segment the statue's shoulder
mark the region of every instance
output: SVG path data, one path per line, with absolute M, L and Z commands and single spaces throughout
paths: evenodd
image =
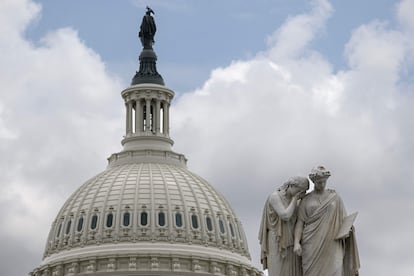
M 342 200 L 340 196 L 336 191 L 337 190 L 331 189 L 326 189 L 329 194 L 330 197 L 333 197 L 337 199 Z
M 310 192 L 306 194 L 305 195 L 301 200 L 300 203 L 301 205 L 306 204 L 307 201 L 311 198 L 312 198 L 312 197 L 314 193 L 312 192 L 314 191 Z
M 331 194 L 337 194 L 335 190 L 333 189 L 327 189 L 325 190 Z
M 272 192 L 269 196 L 267 201 L 270 202 L 271 200 L 275 200 L 280 201 L 281 199 L 280 191 L 276 190 L 277 191 Z

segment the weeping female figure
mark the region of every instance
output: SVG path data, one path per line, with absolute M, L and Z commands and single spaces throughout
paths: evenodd
M 301 198 L 305 195 L 306 191 L 309 187 L 309 180 L 305 177 L 295 177 L 290 179 L 269 196 L 265 204 L 259 232 L 259 237 L 261 248 L 261 261 L 263 265 L 263 269 L 268 269 L 268 276 L 302 276 L 301 269 L 300 257 L 293 253 L 294 237 L 294 228 L 296 220 L 297 207 Z

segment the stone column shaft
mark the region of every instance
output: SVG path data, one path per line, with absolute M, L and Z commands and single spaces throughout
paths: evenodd
M 169 104 L 166 100 L 163 105 L 163 130 L 164 134 L 169 135 Z
M 150 115 L 151 109 L 150 110 L 151 104 L 151 99 L 147 98 L 146 101 L 146 118 L 145 131 L 150 131 L 151 129 Z
M 127 112 L 126 113 L 126 134 L 128 135 L 132 133 L 132 103 L 133 105 L 132 101 L 129 101 L 126 105 Z
M 142 126 L 143 126 L 142 117 L 142 105 L 140 100 L 136 100 L 135 105 L 135 133 L 139 133 L 143 131 Z
M 155 121 L 155 125 L 156 133 L 160 133 L 160 101 L 158 100 L 156 100 L 156 104 Z

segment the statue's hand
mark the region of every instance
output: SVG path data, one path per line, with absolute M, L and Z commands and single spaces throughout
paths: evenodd
M 300 244 L 298 243 L 297 242 L 294 246 L 294 253 L 299 256 L 303 255 L 302 254 L 302 248 Z
M 302 198 L 306 195 L 306 191 L 301 191 L 303 192 L 299 192 L 297 195 L 298 199 L 304 199 Z

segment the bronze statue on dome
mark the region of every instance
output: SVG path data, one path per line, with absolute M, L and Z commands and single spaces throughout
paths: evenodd
M 145 49 L 152 49 L 152 46 L 154 42 L 154 38 L 156 31 L 156 25 L 153 17 L 150 13 L 155 14 L 153 10 L 149 7 L 147 5 L 146 9 L 147 9 L 146 13 L 143 17 L 139 33 L 139 37 L 144 48 Z

